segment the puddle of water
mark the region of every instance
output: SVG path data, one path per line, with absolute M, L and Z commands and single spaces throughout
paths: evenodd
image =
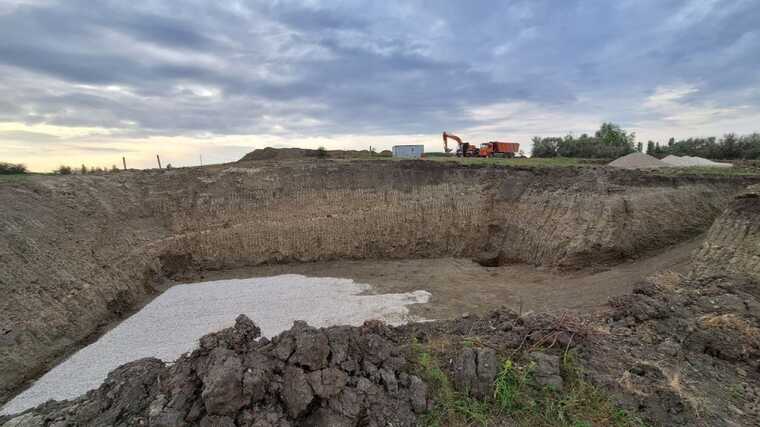
M 413 320 L 406 305 L 428 302 L 431 293 L 423 291 L 399 294 L 358 295 L 370 289 L 369 285 L 356 283 L 349 279 L 317 278 L 289 274 L 274 277 L 216 281 L 174 286 L 90 345 L 82 349 L 54 368 L 2 408 L 0 414 L 17 413 L 45 402 L 50 399 L 61 400 L 74 398 L 100 385 L 111 370 L 127 362 L 146 357 L 156 357 L 165 361 L 172 361 L 196 347 L 201 336 L 233 325 L 238 314 L 246 314 L 260 327 L 264 336 L 270 337 L 290 328 L 294 320 L 303 320 L 315 327 L 338 325 L 361 325 L 365 320 L 379 319 L 391 324 L 400 324 Z

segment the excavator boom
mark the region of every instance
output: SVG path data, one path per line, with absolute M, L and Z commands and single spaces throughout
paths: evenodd
M 460 137 L 456 136 L 457 135 L 450 134 L 444 131 L 442 135 L 443 140 L 444 144 L 444 148 L 446 153 L 450 153 L 453 149 L 448 148 L 448 140 L 449 138 L 455 140 L 460 146 L 464 143 L 463 142 Z

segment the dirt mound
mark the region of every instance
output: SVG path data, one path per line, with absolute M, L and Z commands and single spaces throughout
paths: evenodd
M 257 149 L 245 155 L 240 161 L 254 161 L 277 160 L 309 159 L 326 158 L 338 159 L 359 158 L 369 158 L 373 156 L 373 153 L 367 150 L 323 150 L 295 148 L 275 148 L 267 147 L 263 149 Z M 384 150 L 382 153 L 374 155 L 379 157 L 389 157 Z
M 587 369 L 596 384 L 619 396 L 627 407 L 638 407 L 645 417 L 661 425 L 754 425 L 760 413 L 760 296 L 757 283 L 721 277 L 675 278 L 665 275 L 656 278 L 630 295 L 613 299 L 608 330 L 584 347 L 584 359 L 588 362 Z
M 640 152 L 635 152 L 621 157 L 608 164 L 610 166 L 625 169 L 648 169 L 666 167 L 670 166 L 670 165 L 656 158 Z
M 295 425 L 323 426 L 364 425 L 414 425 L 416 415 L 427 409 L 426 386 L 419 378 L 409 373 L 409 365 L 389 339 L 386 327 L 379 323 L 367 323 L 362 328 L 342 327 L 316 329 L 297 321 L 292 329 L 270 340 L 260 337 L 260 329 L 242 314 L 233 327 L 202 338 L 198 349 L 169 366 L 156 359 L 143 359 L 122 366 L 111 373 L 101 387 L 72 402 L 48 403 L 12 421 L 26 421 L 20 425 L 42 425 L 51 422 L 62 425 L 134 425 L 173 426 L 195 425 L 208 426 L 286 426 Z
M 555 339 L 566 349 L 582 341 L 584 335 L 562 327 L 562 320 L 546 315 L 521 316 L 503 309 L 483 318 L 473 316 L 450 321 L 406 325 L 394 328 L 375 321 L 366 322 L 362 327 L 336 327 L 317 329 L 296 321 L 291 329 L 270 340 L 260 337 L 260 329 L 245 316 L 239 316 L 234 327 L 201 338 L 199 348 L 169 365 L 152 358 L 131 362 L 112 371 L 101 387 L 71 401 L 51 401 L 19 415 L 0 418 L 0 425 L 6 427 L 55 425 L 250 426 L 418 426 L 419 416 L 430 413 L 440 397 L 431 387 L 449 387 L 447 378 L 451 378 L 451 388 L 448 392 L 485 400 L 491 400 L 494 383 L 502 367 L 502 357 L 510 350 L 531 349 Z M 535 375 L 540 384 L 562 387 L 558 355 L 532 351 L 525 356 L 541 366 Z M 474 347 L 467 341 L 472 334 L 480 334 L 484 338 Z M 442 339 L 455 344 L 441 348 Z M 431 357 L 438 357 L 441 362 L 433 362 Z

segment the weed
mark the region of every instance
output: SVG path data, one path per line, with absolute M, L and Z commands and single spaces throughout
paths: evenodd
M 561 372 L 564 382 L 563 391 L 537 385 L 533 375 L 535 367 L 532 363 L 521 364 L 511 359 L 504 360 L 494 383 L 492 396 L 484 400 L 477 400 L 462 392 L 455 390 L 445 371 L 441 369 L 431 346 L 423 346 L 413 340 L 412 348 L 417 364 L 417 372 L 430 388 L 435 406 L 420 420 L 426 426 L 499 425 L 505 422 L 520 426 L 588 427 L 593 426 L 637 427 L 645 425 L 641 420 L 616 406 L 607 395 L 584 379 L 581 369 L 572 352 L 566 352 L 561 361 Z M 475 345 L 471 340 L 462 345 Z
M 523 369 L 517 368 L 511 359 L 507 359 L 503 364 L 501 370 L 497 376 L 494 387 L 494 397 L 496 405 L 502 410 L 510 413 L 520 408 L 520 399 L 522 391 L 529 381 L 528 377 L 533 367 L 532 365 Z

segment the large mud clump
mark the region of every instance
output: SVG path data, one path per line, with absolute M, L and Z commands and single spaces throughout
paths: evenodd
M 143 359 L 125 365 L 111 372 L 101 387 L 74 401 L 46 404 L 11 421 L 5 425 L 28 426 L 58 425 L 245 426 L 293 426 L 413 425 L 416 415 L 427 409 L 426 385 L 410 372 L 406 360 L 387 337 L 387 328 L 379 323 L 368 323 L 360 328 L 351 327 L 313 328 L 297 321 L 292 328 L 271 340 L 259 338 L 260 330 L 247 317 L 240 315 L 234 327 L 202 337 L 199 348 L 169 366 L 156 359 Z

